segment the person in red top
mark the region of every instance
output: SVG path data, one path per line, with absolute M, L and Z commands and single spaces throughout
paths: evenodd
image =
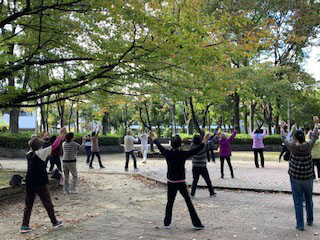
M 62 152 L 62 148 L 60 143 L 58 147 L 57 145 L 57 148 L 53 149 L 51 154 L 50 157 L 50 165 L 49 172 L 52 172 L 55 164 L 61 173 L 62 171 L 62 170 L 60 158 Z M 52 145 L 54 143 L 57 138 L 54 134 L 50 139 L 50 145 Z

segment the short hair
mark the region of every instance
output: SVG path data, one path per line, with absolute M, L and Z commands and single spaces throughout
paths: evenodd
M 131 131 L 129 129 L 127 132 L 127 135 L 131 135 Z
M 221 135 L 221 139 L 226 139 L 227 136 L 226 133 L 222 132 Z
M 71 142 L 71 140 L 72 140 L 74 136 L 73 132 L 69 132 L 71 133 L 67 133 L 66 136 L 66 140 L 67 142 Z
M 303 131 L 301 130 L 297 130 L 294 135 L 294 138 L 300 143 L 306 142 L 305 141 L 305 136 Z
M 256 129 L 254 133 L 257 134 L 262 134 L 263 133 L 263 129 Z
M 176 149 L 180 147 L 182 143 L 182 141 L 179 135 L 175 135 L 175 136 L 171 138 L 171 145 L 173 149 Z
M 28 144 L 33 152 L 38 150 L 42 147 L 42 143 L 40 139 L 37 137 L 33 137 L 28 143 Z
M 95 136 L 97 134 L 94 132 L 92 132 L 91 136 Z
M 192 140 L 192 143 L 196 145 L 200 145 L 202 140 L 201 136 L 199 135 L 195 135 Z

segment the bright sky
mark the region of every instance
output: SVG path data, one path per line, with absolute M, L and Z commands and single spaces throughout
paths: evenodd
M 307 61 L 306 60 L 305 70 L 313 76 L 316 80 L 320 81 L 320 47 L 312 47 L 311 52 L 310 50 L 310 55 Z

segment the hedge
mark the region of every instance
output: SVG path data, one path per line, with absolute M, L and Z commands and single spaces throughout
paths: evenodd
M 10 148 L 23 149 L 27 149 L 28 147 L 28 142 L 30 138 L 33 133 L 27 132 L 29 133 L 22 133 L 16 134 L 4 133 L 0 134 L 0 147 Z M 99 145 L 102 146 L 116 146 L 120 145 L 120 137 L 116 135 L 112 135 L 102 136 L 101 135 L 98 137 L 99 141 Z M 75 141 L 79 143 L 81 143 L 82 139 L 82 135 L 76 135 L 76 137 Z

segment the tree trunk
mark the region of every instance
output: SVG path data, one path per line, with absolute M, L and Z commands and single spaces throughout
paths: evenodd
M 279 121 L 280 117 L 278 113 L 275 118 L 275 124 L 276 122 L 275 129 L 276 134 L 280 134 L 280 130 Z
M 250 124 L 251 132 L 255 129 L 254 124 L 255 109 L 257 104 L 257 103 L 251 100 L 250 109 Z
M 264 121 L 267 123 L 268 127 L 268 134 L 271 135 L 272 135 L 272 118 L 273 120 L 272 115 L 273 111 L 272 107 L 270 103 L 268 103 L 263 105 Z
M 18 108 L 15 108 L 10 111 L 10 119 L 9 128 L 11 133 L 18 133 L 19 131 L 19 112 L 20 112 Z
M 77 103 L 76 117 L 76 130 L 78 134 L 80 132 L 79 119 L 79 107 Z
M 196 116 L 193 105 L 192 98 L 191 96 L 189 99 L 189 102 L 192 116 L 192 119 L 197 132 L 203 137 L 204 136 L 204 132 L 200 129 L 199 123 L 196 117 Z
M 57 106 L 60 119 L 60 127 L 63 128 L 65 123 L 64 120 L 65 104 L 65 102 L 63 101 L 59 101 L 61 102 L 57 102 Z
M 102 129 L 103 127 L 102 132 L 102 134 L 105 135 L 107 134 L 108 126 L 108 122 L 109 114 L 108 112 L 104 112 L 104 114 L 102 120 Z
M 246 105 L 243 103 L 244 111 L 244 128 L 245 134 L 248 134 L 248 117 L 249 113 Z
M 239 127 L 239 134 L 240 132 L 240 116 L 239 111 L 240 97 L 238 93 L 236 91 L 233 95 L 234 107 L 234 128 L 237 127 Z

